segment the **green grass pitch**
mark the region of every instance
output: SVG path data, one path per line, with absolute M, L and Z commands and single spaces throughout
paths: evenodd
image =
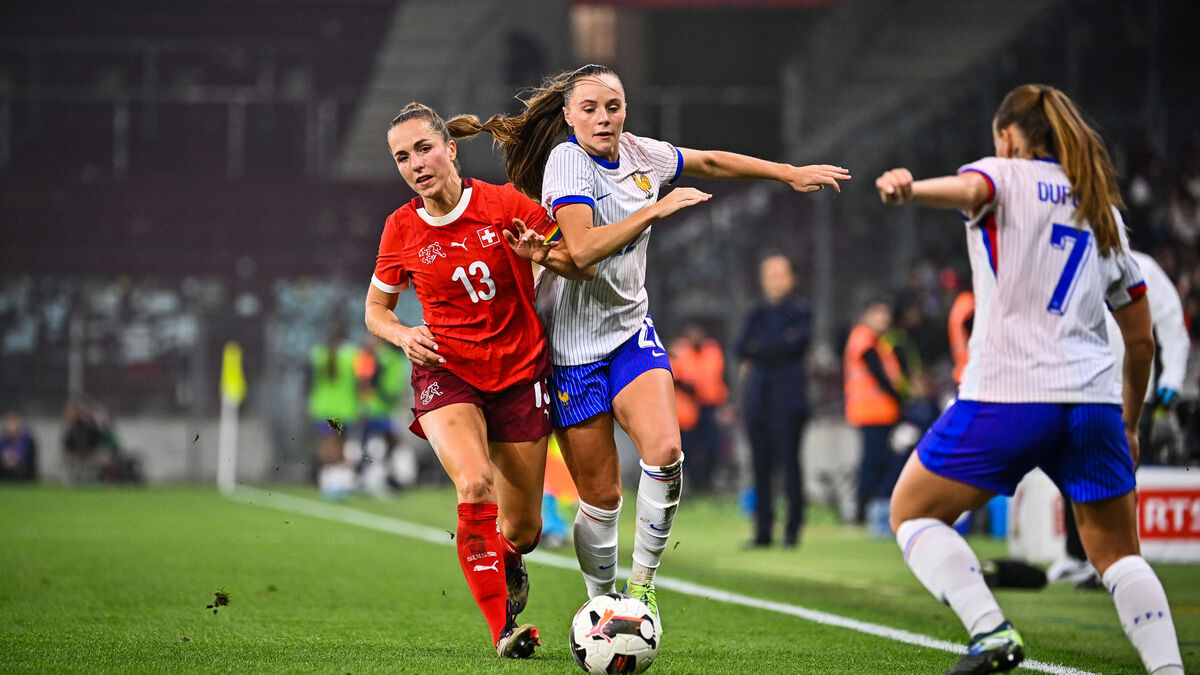
M 531 562 L 532 600 L 523 618 L 540 626 L 544 644 L 532 661 L 502 661 L 495 656 L 485 625 L 469 595 L 449 540 L 455 525 L 453 490 L 417 488 L 386 501 L 353 497 L 344 506 L 446 531 L 446 543 L 431 542 L 265 506 L 253 496 L 234 501 L 203 487 L 69 488 L 48 486 L 0 488 L 0 672 L 249 672 L 578 673 L 565 642 L 569 620 L 586 597 L 577 571 Z M 842 527 L 818 509 L 798 550 L 742 551 L 750 527 L 731 499 L 685 499 L 660 574 L 741 595 L 795 605 L 958 643 L 966 639 L 953 613 L 929 597 L 902 562 L 894 542 L 867 539 L 860 528 Z M 659 596 L 666 630 L 654 673 L 937 673 L 955 661 L 956 655 L 789 615 L 662 589 Z M 1123 635 L 1106 592 L 1053 586 L 1041 591 L 999 591 L 998 600 L 1025 637 L 1030 659 L 1103 674 L 1142 672 L 1137 655 Z M 1155 565 L 1170 597 L 1188 672 L 1200 672 L 1200 565 Z M 632 537 L 632 507 L 622 517 L 622 564 L 627 565 Z M 1004 555 L 1003 542 L 971 540 L 982 559 Z M 314 492 L 296 487 L 263 489 L 316 501 Z M 212 608 L 217 591 L 229 594 L 229 605 Z

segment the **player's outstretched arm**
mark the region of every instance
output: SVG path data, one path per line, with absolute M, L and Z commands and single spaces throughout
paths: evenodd
M 979 172 L 969 171 L 957 175 L 914 181 L 911 172 L 903 168 L 896 168 L 882 174 L 876 181 L 876 186 L 882 201 L 890 205 L 912 203 L 935 208 L 955 209 L 970 213 L 983 206 L 991 196 L 990 187 L 986 179 Z
M 555 214 L 567 252 L 579 269 L 586 269 L 625 247 L 654 222 L 669 216 L 682 209 L 709 200 L 712 195 L 690 187 L 681 187 L 673 190 L 659 200 L 646 206 L 621 221 L 601 228 L 593 228 L 593 211 L 590 205 L 581 203 L 567 204 L 558 208 Z
M 828 185 L 840 192 L 839 180 L 849 180 L 851 176 L 847 169 L 832 165 L 817 165 L 797 166 L 769 161 L 742 154 L 720 151 L 709 151 L 679 148 L 683 161 L 683 173 L 690 176 L 713 179 L 768 179 L 783 182 L 800 192 L 815 192 Z
M 570 255 L 557 242 L 547 242 L 544 237 L 533 230 L 525 227 L 524 221 L 514 217 L 513 224 L 517 230 L 517 236 L 508 230 L 503 230 L 503 235 L 510 246 L 518 256 L 548 269 L 562 277 L 573 280 L 590 280 L 595 277 L 596 269 L 594 265 L 582 269 L 576 266 Z
M 365 306 L 365 320 L 367 328 L 372 334 L 404 350 L 411 362 L 420 365 L 432 367 L 444 363 L 445 359 L 436 354 L 437 344 L 428 328 L 424 325 L 412 327 L 404 326 L 394 314 L 398 294 L 386 292 L 371 284 L 368 290 Z

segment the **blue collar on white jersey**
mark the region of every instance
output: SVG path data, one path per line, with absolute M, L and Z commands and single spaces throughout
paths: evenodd
M 602 157 L 587 153 L 589 157 L 603 168 L 611 170 L 618 169 L 620 165 L 620 160 L 610 161 Z M 582 145 L 579 144 L 575 136 L 573 134 L 569 136 L 568 141 L 577 145 L 582 149 Z M 587 152 L 585 148 L 585 153 Z
M 1049 157 L 1035 157 L 1033 158 L 1035 161 L 1039 161 L 1046 162 L 1056 164 L 1062 164 L 1057 158 Z

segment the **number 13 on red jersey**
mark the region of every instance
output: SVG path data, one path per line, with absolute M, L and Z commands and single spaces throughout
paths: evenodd
M 474 261 L 465 269 L 461 266 L 457 267 L 451 278 L 462 283 L 473 303 L 490 300 L 496 295 L 496 286 L 490 275 L 490 270 L 483 261 Z M 478 290 L 475 285 L 477 276 L 478 282 L 484 286 Z

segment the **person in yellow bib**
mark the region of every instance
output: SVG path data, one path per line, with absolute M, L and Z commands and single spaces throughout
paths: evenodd
M 318 436 L 318 484 L 323 495 L 329 498 L 342 498 L 352 489 L 354 480 L 353 469 L 346 464 L 344 450 L 346 436 L 356 427 L 359 419 L 359 403 L 357 395 L 357 383 L 354 367 L 358 349 L 346 339 L 346 329 L 337 324 L 331 329 L 327 342 L 313 346 L 310 355 L 308 413 Z

